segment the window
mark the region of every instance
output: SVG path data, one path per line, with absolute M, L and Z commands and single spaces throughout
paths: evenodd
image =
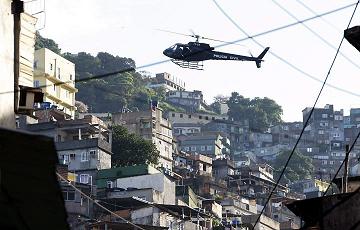
M 172 117 L 175 117 L 175 113 L 172 113 Z
M 142 122 L 140 125 L 141 128 L 151 128 L 150 122 Z
M 96 150 L 90 150 L 89 153 L 90 157 L 95 158 L 96 156 Z
M 75 154 L 70 154 L 70 160 L 75 160 Z
M 33 65 L 34 69 L 37 69 L 37 66 L 38 62 L 39 61 L 35 60 Z
M 185 151 L 189 151 L 190 150 L 189 147 L 185 147 L 185 149 L 184 147 Z
M 73 80 L 73 77 L 71 73 L 70 76 L 70 80 Z
M 201 151 L 205 151 L 205 146 L 201 146 Z
M 50 70 L 53 70 L 53 65 L 54 64 L 50 63 Z
M 36 88 L 40 87 L 40 81 L 38 80 L 34 80 L 34 87 Z
M 82 154 L 81 152 L 81 161 L 89 161 L 89 154 L 87 152 L 83 152 Z
M 53 90 L 56 91 L 56 85 L 54 83 L 53 88 Z
M 88 184 L 89 182 L 89 174 L 80 174 L 80 183 Z
M 196 151 L 196 146 L 191 146 L 191 151 Z
M 336 147 L 340 147 L 340 143 L 333 143 L 333 146 Z
M 312 152 L 312 148 L 307 148 L 307 152 L 309 153 Z
M 215 120 L 215 117 L 212 117 L 212 120 Z
M 206 115 L 205 120 L 209 120 L 208 115 L 207 117 Z
M 58 78 L 60 79 L 61 78 L 60 75 L 60 68 L 59 67 L 57 68 L 58 72 L 57 70 L 58 74 Z
M 61 156 L 63 157 L 62 158 L 63 164 L 68 164 L 70 161 L 69 155 L 65 154 Z
M 336 120 L 343 120 L 343 117 L 340 115 L 335 115 L 334 118 Z
M 199 119 L 202 119 L 202 116 L 200 114 Z
M 74 201 L 75 199 L 75 191 L 63 191 L 62 194 L 63 192 L 63 197 L 65 201 Z
M 319 129 L 318 134 L 324 134 L 324 130 L 320 130 Z
M 328 122 L 320 122 L 320 126 L 323 127 L 327 127 L 328 126 Z
M 183 114 L 180 114 L 180 118 L 183 118 Z
M 107 188 L 113 188 L 113 182 L 111 181 L 107 181 Z
M 330 161 L 329 164 L 332 165 L 334 164 L 334 161 Z
M 211 151 L 212 150 L 212 146 L 210 145 L 208 145 L 207 148 L 208 151 Z
M 333 137 L 340 137 L 340 134 L 338 133 L 334 133 Z
M 190 115 L 188 115 L 189 120 L 192 116 Z
M 328 118 L 328 114 L 322 114 L 322 118 Z

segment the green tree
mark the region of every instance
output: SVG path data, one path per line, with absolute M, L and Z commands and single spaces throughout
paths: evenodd
M 144 139 L 134 134 L 128 133 L 127 129 L 121 126 L 114 126 L 112 130 L 113 130 L 112 148 L 113 153 L 112 158 L 112 165 L 116 167 L 128 166 L 146 164 L 152 164 L 157 165 L 159 158 L 159 152 L 154 144 L 150 141 Z
M 43 48 L 45 48 L 49 49 L 58 54 L 62 53 L 61 52 L 61 50 L 58 45 L 54 40 L 45 38 L 41 36 L 39 32 L 37 31 L 36 30 L 35 46 L 35 50 Z
M 251 131 L 262 132 L 266 131 L 271 125 L 278 124 L 281 120 L 282 108 L 274 100 L 267 98 L 259 98 L 257 97 L 253 99 L 246 98 L 236 92 L 233 92 L 227 103 L 229 108 L 228 115 L 236 121 L 243 121 L 247 120 L 249 123 L 249 127 Z
M 312 163 L 312 159 L 310 157 L 306 156 L 299 152 L 300 151 L 295 150 L 291 159 L 281 180 L 284 183 L 288 183 L 299 180 L 312 178 L 314 171 L 314 167 Z M 274 173 L 276 179 L 280 176 L 280 172 L 282 171 L 289 156 L 291 152 L 292 151 L 281 151 L 274 161 L 272 163 L 273 168 L 274 167 L 275 172 Z
M 80 89 L 76 96 L 76 100 L 84 102 L 87 105 L 90 112 L 120 112 L 124 106 L 134 111 L 141 110 L 145 110 L 149 109 L 149 104 L 150 100 L 165 101 L 165 89 L 160 89 L 154 90 L 146 87 L 150 80 L 146 73 L 142 74 L 131 70 L 136 67 L 135 61 L 130 58 L 115 56 L 106 52 L 100 52 L 95 56 L 85 52 L 80 52 L 76 54 L 67 53 L 62 54 L 63 57 L 75 64 L 76 80 L 76 88 Z M 37 41 L 36 46 L 39 48 L 45 47 L 50 49 L 59 54 L 61 50 L 53 40 L 41 37 L 37 32 Z M 95 79 L 91 79 L 92 76 L 113 73 L 122 70 L 126 72 L 111 75 L 101 78 Z

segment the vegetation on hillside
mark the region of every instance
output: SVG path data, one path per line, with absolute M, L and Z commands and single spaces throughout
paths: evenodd
M 236 121 L 243 121 L 247 120 L 249 123 L 249 130 L 256 132 L 263 132 L 267 130 L 271 125 L 275 125 L 281 123 L 282 107 L 273 100 L 266 97 L 262 98 L 255 97 L 254 99 L 246 98 L 236 92 L 233 92 L 227 103 L 229 108 L 228 116 Z
M 68 53 L 61 54 L 61 50 L 58 45 L 54 40 L 42 37 L 37 31 L 35 48 L 38 49 L 45 47 L 61 55 L 75 64 L 76 72 L 76 87 L 80 90 L 76 95 L 76 100 L 86 104 L 89 112 L 116 112 L 120 111 L 125 107 L 133 111 L 149 109 L 151 100 L 164 101 L 165 97 L 165 90 L 161 88 L 154 90 L 146 87 L 150 81 L 149 77 L 140 73 L 135 71 L 136 66 L 135 61 L 130 58 L 115 56 L 105 52 L 100 52 L 95 56 L 85 52 L 80 52 L 76 54 Z M 92 79 L 95 76 L 122 71 L 124 72 Z M 171 108 L 171 105 L 160 103 L 160 107 Z
M 312 159 L 309 157 L 304 155 L 300 152 L 296 150 L 293 155 L 291 159 L 281 180 L 281 182 L 286 183 L 294 182 L 295 181 L 305 179 L 311 179 L 314 172 L 314 167 L 312 163 Z M 275 179 L 279 178 L 280 174 L 284 167 L 287 160 L 291 152 L 292 151 L 281 151 L 276 158 L 272 163 L 272 165 L 274 168 L 274 177 Z
M 112 153 L 112 167 L 119 167 L 136 165 L 147 164 L 152 164 L 157 165 L 160 156 L 158 151 L 155 145 L 151 141 L 145 140 L 139 136 L 132 134 L 128 133 L 127 129 L 121 126 L 113 126 Z

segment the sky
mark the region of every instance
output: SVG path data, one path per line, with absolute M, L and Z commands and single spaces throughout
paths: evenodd
M 314 11 L 317 15 L 357 2 L 353 0 L 334 1 L 262 0 L 242 1 L 236 0 L 81 0 L 39 0 L 25 4 L 29 12 L 45 11 L 39 14 L 38 27 L 42 36 L 53 39 L 58 43 L 63 52 L 87 52 L 95 55 L 99 52 L 105 52 L 135 60 L 137 67 L 149 66 L 138 70 L 153 74 L 167 72 L 186 82 L 187 90 L 202 90 L 207 103 L 211 103 L 216 95 L 230 96 L 234 90 L 245 97 L 269 97 L 283 107 L 283 121 L 302 121 L 302 110 L 306 107 L 312 107 L 328 72 L 355 6 L 350 7 L 332 14 L 255 38 L 256 42 L 250 39 L 236 43 L 240 45 L 228 45 L 215 48 L 219 51 L 245 55 L 249 55 L 249 51 L 256 57 L 265 47 L 269 46 L 271 53 L 267 53 L 259 70 L 253 62 L 223 61 L 205 61 L 203 71 L 184 69 L 170 62 L 154 65 L 150 64 L 169 59 L 162 54 L 163 50 L 176 43 L 187 43 L 195 38 L 159 31 L 164 30 L 187 34 L 195 33 L 205 37 L 226 41 L 233 41 L 248 37 L 243 32 L 245 31 L 250 36 L 298 21 L 288 14 L 289 13 L 301 20 L 314 16 Z M 336 110 L 344 109 L 345 116 L 349 114 L 350 108 L 360 107 L 360 53 L 345 40 L 335 61 L 327 82 L 340 90 L 325 85 L 316 107 L 323 107 L 327 104 L 333 104 Z M 360 9 L 357 9 L 350 27 L 360 24 Z M 214 41 L 200 40 L 216 47 L 224 43 Z M 286 60 L 287 64 L 279 59 Z M 313 34 L 319 34 L 320 38 Z

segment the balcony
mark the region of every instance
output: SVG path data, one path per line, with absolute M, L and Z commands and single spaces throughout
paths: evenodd
M 103 149 L 104 151 L 111 152 L 111 147 L 110 143 L 104 140 L 97 138 L 91 138 L 93 139 L 75 140 L 60 142 L 56 142 L 55 144 L 57 152 L 58 151 L 68 150 L 79 149 L 84 149 L 88 148 L 97 147 Z

